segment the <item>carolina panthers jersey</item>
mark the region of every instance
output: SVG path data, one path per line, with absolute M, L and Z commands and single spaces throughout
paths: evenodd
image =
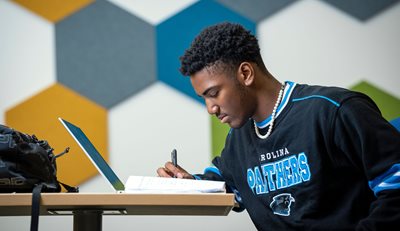
M 374 230 L 384 227 L 387 221 L 400 222 L 400 178 L 395 176 L 400 174 L 400 134 L 388 121 L 383 118 L 374 102 L 364 94 L 335 87 L 313 86 L 286 82 L 284 95 L 277 111 L 271 135 L 266 139 L 261 139 L 256 135 L 254 124 L 251 119 L 240 129 L 231 129 L 227 137 L 225 146 L 220 157 L 216 157 L 213 161 L 215 167 L 207 169 L 203 175 L 196 175 L 197 178 L 220 180 L 224 180 L 236 197 L 242 208 L 246 209 L 258 230 L 348 230 L 363 229 Z M 267 132 L 271 117 L 259 124 L 262 135 Z

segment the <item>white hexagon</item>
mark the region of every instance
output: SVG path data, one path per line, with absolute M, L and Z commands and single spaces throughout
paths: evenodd
M 164 20 L 172 16 L 183 9 L 198 1 L 196 0 L 167 0 L 169 1 L 161 0 L 145 0 L 147 1 L 139 0 L 108 0 L 116 5 L 129 12 L 139 17 L 153 25 L 157 25 Z
M 273 17 L 269 18 L 258 25 L 258 34 L 263 58 L 270 71 L 281 81 L 290 80 L 301 83 L 332 85 L 350 87 L 361 80 L 366 80 L 386 90 L 395 96 L 400 97 L 400 79 L 398 75 L 400 68 L 399 62 L 400 58 L 400 28 L 397 24 L 400 20 L 400 4 L 394 6 L 383 14 L 379 14 L 370 20 L 363 23 L 320 1 L 306 0 L 292 5 Z
M 4 111 L 29 97 L 55 82 L 55 69 L 54 32 L 54 26 L 42 18 L 20 6 L 10 1 L 0 1 L 0 49 L 1 53 L 0 58 L 0 81 L 3 87 L 0 93 L 0 123 L 4 123 Z
M 205 167 L 210 166 L 210 126 L 209 117 L 205 108 L 201 104 L 194 101 L 166 85 L 160 82 L 158 82 L 149 87 L 113 108 L 109 112 L 110 161 L 112 165 L 118 172 L 121 177 L 125 181 L 129 175 L 145 175 L 156 176 L 156 169 L 169 160 L 172 149 L 176 148 L 178 152 L 178 163 L 194 173 L 202 173 Z

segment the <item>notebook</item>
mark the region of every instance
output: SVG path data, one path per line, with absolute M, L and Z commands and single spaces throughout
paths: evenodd
M 118 177 L 112 169 L 100 154 L 82 130 L 77 126 L 61 118 L 58 118 L 67 130 L 101 174 L 111 185 L 116 192 L 120 193 L 124 192 L 133 193 L 225 193 L 225 182 L 204 180 L 196 180 L 172 178 L 155 177 L 147 176 L 129 176 L 129 177 L 125 185 Z

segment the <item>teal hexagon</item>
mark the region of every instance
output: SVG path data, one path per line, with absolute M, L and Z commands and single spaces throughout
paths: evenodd
M 201 99 L 197 96 L 191 86 L 189 78 L 183 78 L 179 71 L 180 65 L 179 58 L 190 45 L 195 36 L 203 29 L 208 26 L 225 21 L 240 23 L 255 34 L 256 27 L 255 23 L 233 11 L 214 1 L 199 1 L 160 24 L 156 28 L 157 58 L 157 71 L 158 79 L 179 91 L 199 102 L 203 103 Z

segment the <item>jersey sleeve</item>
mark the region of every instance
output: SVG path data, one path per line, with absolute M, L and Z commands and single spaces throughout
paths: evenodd
M 361 172 L 377 199 L 371 205 L 369 215 L 359 223 L 358 230 L 385 230 L 388 226 L 395 227 L 400 225 L 400 133 L 386 120 L 382 116 L 374 102 L 364 95 L 360 95 L 348 99 L 342 103 L 338 111 L 334 125 L 334 132 L 333 137 L 335 145 L 345 154 L 347 159 L 354 167 L 355 171 Z
M 241 212 L 245 209 L 239 192 L 234 186 L 228 178 L 224 177 L 223 176 L 221 172 L 220 168 L 223 168 L 222 160 L 219 156 L 214 158 L 212 162 L 213 166 L 208 167 L 205 169 L 203 174 L 195 174 L 193 175 L 195 179 L 200 180 L 208 180 L 221 181 L 225 181 L 227 187 L 226 188 L 227 193 L 234 193 L 235 197 L 236 205 L 233 209 L 233 211 L 237 212 Z

